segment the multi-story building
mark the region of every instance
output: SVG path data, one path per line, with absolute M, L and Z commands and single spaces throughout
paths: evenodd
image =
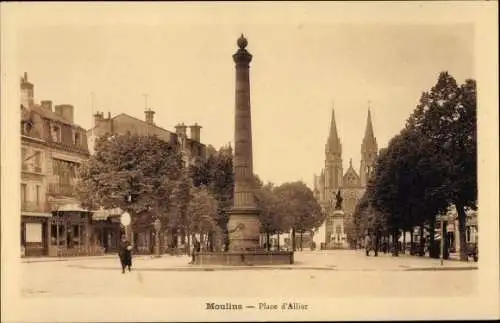
M 21 237 L 21 247 L 26 255 L 57 255 L 80 254 L 89 252 L 91 235 L 90 228 L 90 213 L 80 208 L 75 192 L 78 166 L 89 156 L 85 130 L 74 123 L 74 106 L 66 104 L 52 106 L 52 102 L 47 100 L 36 105 L 34 98 L 34 85 L 30 83 L 26 72 L 21 79 Z
M 319 176 L 314 175 L 314 193 L 327 215 L 326 221 L 319 230 L 320 234 L 315 236 L 320 240 L 316 242 L 325 244 L 327 248 L 348 248 L 347 237 L 345 231 L 345 222 L 353 213 L 356 205 L 362 196 L 366 188 L 369 178 L 373 172 L 378 152 L 378 146 L 374 134 L 370 109 L 368 113 L 364 137 L 361 146 L 361 159 L 359 173 L 354 169 L 351 158 L 347 171 L 343 173 L 342 144 L 337 129 L 334 110 L 332 109 L 329 137 L 325 146 L 325 167 L 321 171 Z M 333 216 L 333 212 L 336 200 L 336 195 L 339 190 L 343 199 L 342 210 L 344 213 L 343 217 Z
M 103 112 L 97 112 L 94 116 L 94 127 L 87 131 L 88 143 L 90 153 L 93 154 L 96 139 L 106 134 L 117 134 L 122 135 L 128 132 L 138 135 L 155 135 L 159 138 L 172 144 L 179 145 L 183 154 L 183 158 L 187 164 L 196 164 L 206 159 L 206 146 L 200 140 L 201 126 L 196 123 L 192 125 L 187 126 L 182 123 L 177 125 L 174 133 L 158 126 L 154 122 L 154 117 L 155 111 L 148 109 L 145 112 L 145 120 L 141 120 L 132 116 L 122 113 L 111 118 L 110 112 L 105 119 Z M 188 138 L 187 131 L 188 126 L 190 129 L 190 135 Z
M 88 144 L 91 154 L 93 154 L 95 142 L 98 138 L 106 134 L 114 134 L 123 135 L 127 133 L 144 136 L 149 135 L 155 135 L 159 138 L 174 145 L 179 145 L 185 165 L 197 165 L 205 160 L 210 151 L 200 140 L 201 126 L 196 123 L 192 125 L 188 126 L 182 123 L 178 124 L 175 128 L 174 133 L 156 125 L 154 121 L 155 111 L 148 108 L 145 111 L 145 119 L 141 120 L 132 116 L 123 113 L 112 117 L 109 112 L 106 118 L 103 113 L 98 111 L 94 116 L 94 127 L 87 131 Z M 118 245 L 121 232 L 117 216 L 120 212 L 111 212 L 101 211 L 94 215 L 95 220 L 100 219 L 102 223 L 96 223 L 96 228 L 102 228 L 103 243 L 106 250 L 114 250 Z M 133 236 L 134 244 L 138 252 L 145 253 L 151 253 L 154 239 L 154 229 L 152 223 L 134 223 L 133 228 Z M 190 135 L 187 134 L 187 128 L 190 128 Z

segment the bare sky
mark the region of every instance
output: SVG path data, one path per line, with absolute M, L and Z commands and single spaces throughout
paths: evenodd
M 352 157 L 355 170 L 359 171 L 360 147 L 366 121 L 368 101 L 372 101 L 372 116 L 375 135 L 381 149 L 400 130 L 419 99 L 421 92 L 433 86 L 440 71 L 447 70 L 460 82 L 474 75 L 474 29 L 469 24 L 391 24 L 369 23 L 363 24 L 314 22 L 310 19 L 289 20 L 285 23 L 237 23 L 225 18 L 220 10 L 198 10 L 200 19 L 184 23 L 173 23 L 156 12 L 153 23 L 138 23 L 138 16 L 148 19 L 144 10 L 136 10 L 134 22 L 126 23 L 69 23 L 70 18 L 53 15 L 44 23 L 28 24 L 17 33 L 19 73 L 26 71 L 34 84 L 36 101 L 51 100 L 56 104 L 68 103 L 75 105 L 75 122 L 85 128 L 92 127 L 91 92 L 94 92 L 94 111 L 112 112 L 112 116 L 123 112 L 144 120 L 144 92 L 149 95 L 149 106 L 156 111 L 155 120 L 157 125 L 173 131 L 175 124 L 182 121 L 187 124 L 197 122 L 203 126 L 201 136 L 203 142 L 218 147 L 233 141 L 234 113 L 234 64 L 231 56 L 236 50 L 236 40 L 243 31 L 249 40 L 248 49 L 254 56 L 251 66 L 251 93 L 255 172 L 264 180 L 278 183 L 302 179 L 312 187 L 313 173 L 319 173 L 324 164 L 324 149 L 329 129 L 331 109 L 334 103 L 338 130 L 343 146 L 344 170 Z

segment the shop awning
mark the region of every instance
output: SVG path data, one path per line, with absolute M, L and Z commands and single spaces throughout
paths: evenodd
M 72 203 L 70 204 L 63 204 L 56 207 L 55 211 L 62 212 L 88 212 L 88 210 L 81 208 L 80 204 Z
M 100 208 L 102 209 L 95 211 L 91 211 L 93 212 L 92 217 L 92 219 L 97 221 L 101 220 L 105 220 L 107 219 L 111 216 L 118 216 L 122 214 L 124 212 L 119 208 L 110 209 L 106 209 Z
M 52 215 L 51 213 L 43 212 L 30 212 L 22 211 L 21 214 L 23 216 L 40 217 L 52 217 Z

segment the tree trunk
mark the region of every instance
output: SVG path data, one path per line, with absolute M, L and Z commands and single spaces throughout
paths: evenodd
M 172 247 L 174 250 L 177 249 L 178 245 L 178 231 L 177 229 L 173 229 L 172 232 Z
M 208 233 L 207 249 L 209 252 L 213 252 L 214 250 L 214 232 L 212 231 Z
M 303 251 L 303 231 L 301 231 L 300 234 L 300 250 Z
M 393 253 L 392 251 L 393 256 L 399 256 L 398 239 L 398 233 L 399 229 L 395 229 L 392 234 L 393 246 Z
M 270 236 L 269 232 L 266 232 L 266 247 L 267 251 L 270 251 Z
M 467 253 L 466 238 L 466 215 L 464 207 L 460 202 L 456 202 L 455 204 L 457 212 L 458 212 L 459 228 L 459 253 L 460 261 L 467 261 L 468 259 Z
M 187 248 L 185 252 L 185 253 L 189 255 L 191 250 L 191 236 L 189 231 L 186 232 L 187 240 Z
M 183 227 L 180 231 L 181 239 L 181 243 L 184 245 L 186 242 L 186 231 Z
M 280 249 L 280 234 L 278 231 L 277 236 L 277 248 L 279 252 Z
M 443 249 L 442 251 L 443 253 L 442 258 L 446 260 L 449 259 L 449 251 L 447 230 L 447 226 L 448 222 L 446 221 L 442 221 L 442 225 L 441 232 L 442 237 L 441 237 L 443 245 Z
M 295 235 L 295 230 L 296 229 L 292 228 L 292 251 L 295 252 L 296 250 L 296 243 L 295 239 L 296 233 Z
M 410 255 L 413 255 L 414 253 L 414 249 L 415 251 L 414 246 L 414 228 L 411 228 L 410 235 Z
M 226 229 L 224 231 L 224 251 L 227 252 L 229 251 L 229 246 L 230 242 L 229 238 L 229 234 L 227 230 L 227 226 Z
M 433 258 L 439 258 L 439 252 L 436 252 L 440 249 L 436 249 L 435 240 L 435 219 L 432 219 L 431 217 L 430 226 L 429 246 L 430 251 L 429 249 L 430 257 Z
M 380 231 L 376 231 L 374 241 L 375 251 L 375 256 L 378 256 L 378 253 L 380 249 L 381 239 L 382 241 L 382 235 Z
M 425 246 L 424 229 L 424 225 L 423 222 L 420 226 L 420 231 L 419 236 L 420 234 L 419 249 L 419 256 L 425 256 Z
M 406 248 L 406 230 L 403 230 L 403 241 L 402 254 L 405 254 Z

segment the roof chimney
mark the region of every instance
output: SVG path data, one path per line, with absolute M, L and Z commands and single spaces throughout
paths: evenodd
M 34 86 L 32 83 L 28 82 L 28 77 L 27 72 L 24 72 L 24 76 L 21 79 L 20 85 L 21 95 L 21 104 L 26 107 L 32 107 L 34 104 Z
M 42 108 L 45 110 L 50 111 L 52 111 L 52 101 L 48 100 L 42 100 L 40 103 Z
M 61 104 L 63 105 L 56 105 L 55 108 L 55 113 L 61 117 L 68 122 L 72 124 L 74 123 L 74 109 L 73 105 L 65 104 Z
M 154 117 L 155 111 L 152 110 L 148 108 L 149 109 L 145 110 L 145 119 L 147 124 L 154 125 Z
M 194 141 L 200 142 L 200 130 L 202 127 L 196 123 L 195 124 L 190 126 L 190 139 Z
M 177 136 L 180 137 L 182 137 L 180 136 L 186 137 L 187 127 L 184 123 L 180 123 L 175 126 Z

